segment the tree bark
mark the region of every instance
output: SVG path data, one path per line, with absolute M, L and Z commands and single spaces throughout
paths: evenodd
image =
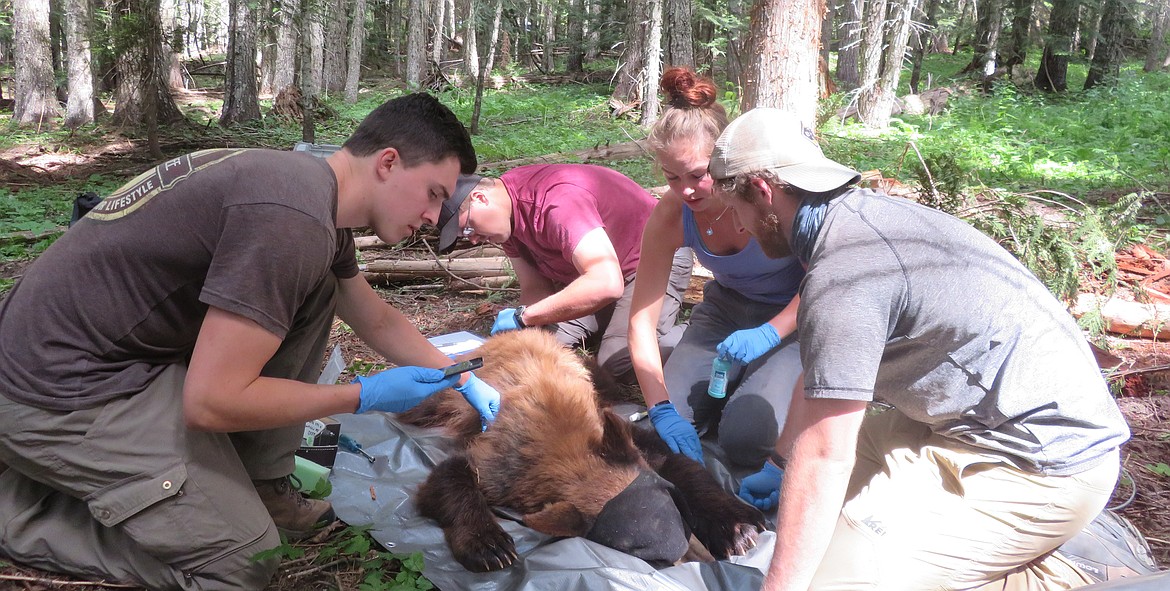
M 662 8 L 661 0 L 631 0 L 626 21 L 625 45 L 616 77 L 615 88 L 611 96 L 625 108 L 640 105 L 642 109 L 641 124 L 650 126 L 657 118 L 657 92 L 659 79 L 661 52 Z
M 258 26 L 256 10 L 250 6 L 248 0 L 230 0 L 229 5 L 230 12 L 226 66 L 224 102 L 218 123 L 223 126 L 259 119 L 261 115 L 259 106 L 257 73 L 255 68 L 256 36 Z
M 1101 22 L 1100 39 L 1084 85 L 1085 90 L 1104 84 L 1115 85 L 1120 72 L 1120 67 L 1124 60 L 1123 45 L 1132 28 L 1133 16 L 1131 12 L 1135 5 L 1122 0 L 1106 0 L 1101 10 L 1103 16 Z
M 1073 46 L 1073 36 L 1076 32 L 1078 23 L 1078 10 L 1079 0 L 1054 0 L 1041 61 L 1034 84 L 1041 90 L 1051 92 L 1063 92 L 1067 90 L 1067 69 Z
M 672 67 L 687 67 L 693 70 L 697 66 L 694 53 L 693 13 L 691 0 L 664 0 L 664 16 L 665 20 L 664 35 L 665 65 Z
M 426 0 L 408 0 L 407 36 L 406 57 L 406 73 L 405 82 L 409 88 L 416 89 L 421 86 L 426 60 L 426 8 L 427 4 Z
M 325 46 L 323 75 L 324 89 L 327 94 L 344 92 L 346 80 L 346 41 L 348 28 L 349 4 L 348 0 L 326 0 L 329 11 L 329 15 L 325 23 Z
M 919 31 L 919 42 L 913 51 L 912 64 L 912 72 L 909 84 L 911 93 L 917 94 L 920 92 L 921 66 L 928 47 L 932 47 L 933 35 L 937 32 L 938 10 L 942 0 L 927 0 L 925 19 L 925 30 Z
M 836 73 L 838 80 L 843 88 L 851 90 L 860 86 L 861 82 L 859 64 L 859 57 L 861 52 L 862 26 L 862 12 L 863 0 L 843 0 L 840 22 L 840 41 Z
M 93 122 L 95 117 L 94 105 L 95 101 L 94 84 L 90 45 L 90 27 L 91 19 L 88 0 L 65 0 L 65 27 L 67 43 L 68 97 L 64 122 L 65 127 L 72 129 Z
M 1078 42 L 1074 44 L 1074 48 L 1080 45 L 1083 49 L 1083 54 L 1090 63 L 1095 57 L 1103 21 L 1105 14 L 1100 0 L 1081 0 L 1081 17 L 1079 21 L 1081 26 L 1078 30 Z
M 1170 8 L 1166 0 L 1155 0 L 1151 10 L 1150 18 L 1152 25 L 1151 38 L 1143 69 L 1148 73 L 1162 70 L 1167 57 L 1167 45 L 1166 38 L 1167 30 L 1170 26 Z
M 278 0 L 278 20 L 273 77 L 273 89 L 278 93 L 295 83 L 297 51 L 299 38 L 298 17 L 300 10 L 300 0 Z
M 476 91 L 473 110 L 473 114 L 469 131 L 473 134 L 477 134 L 481 112 L 483 92 L 486 80 L 492 69 L 500 40 L 503 0 L 496 0 L 493 11 L 493 19 L 490 32 L 488 45 L 486 47 L 487 56 L 479 66 L 476 85 Z
M 437 66 L 442 63 L 445 54 L 444 29 L 446 3 L 442 0 L 431 0 L 430 4 L 431 58 L 431 62 Z
M 888 127 L 896 96 L 896 92 L 909 37 L 913 14 L 918 0 L 902 0 L 889 3 L 889 19 L 890 27 L 884 41 L 885 49 L 878 68 L 878 76 L 875 84 L 863 87 L 858 103 L 858 116 L 868 126 L 874 128 L 883 128 Z
M 479 71 L 479 54 L 477 28 L 477 8 L 478 4 L 477 0 L 461 0 L 460 4 L 462 17 L 463 52 L 463 68 L 469 80 L 477 80 Z
M 1035 0 L 1012 0 L 1012 9 L 1011 32 L 1002 56 L 1002 64 L 1008 68 L 1024 63 L 1029 45 L 1030 30 L 1034 8 Z
M 884 41 L 884 24 L 890 0 L 867 0 L 863 6 L 861 39 L 859 57 L 859 87 L 861 91 L 858 96 L 858 112 L 863 121 L 881 108 L 878 100 L 885 101 L 885 97 L 873 90 L 878 86 L 881 73 L 882 48 Z
M 115 90 L 115 110 L 112 117 L 114 125 L 125 126 L 135 126 L 154 122 L 164 124 L 182 120 L 183 116 L 175 102 L 165 76 L 161 74 L 164 68 L 169 69 L 169 60 L 164 59 L 161 40 L 159 4 L 153 0 L 116 0 L 113 11 L 115 20 L 112 32 L 115 46 L 121 48 L 116 57 L 117 83 Z
M 556 19 L 555 12 L 552 0 L 542 0 L 541 5 L 542 39 L 542 69 L 545 74 L 552 74 L 555 68 L 554 61 L 554 46 L 556 39 L 555 28 L 556 30 Z
M 314 2 L 307 1 L 303 4 L 310 8 L 310 20 L 304 25 L 308 28 L 306 35 L 309 48 L 307 55 L 309 59 L 309 74 L 308 81 L 310 92 L 305 97 L 317 97 L 325 91 L 325 46 L 324 42 L 325 32 L 324 20 L 326 13 Z
M 22 125 L 44 125 L 60 115 L 51 56 L 49 26 L 50 0 L 19 0 L 14 3 L 13 23 L 15 70 L 14 109 L 13 120 Z
M 754 51 L 745 71 L 744 91 L 740 107 L 744 111 L 757 107 L 775 107 L 793 112 L 809 126 L 815 123 L 817 115 L 820 31 L 826 0 L 758 0 L 751 11 L 751 27 L 747 46 Z
M 585 52 L 584 39 L 586 16 L 586 9 L 584 0 L 571 0 L 570 9 L 567 20 L 568 38 L 568 53 L 566 67 L 568 74 L 583 72 L 583 67 Z
M 975 35 L 972 60 L 963 70 L 963 72 L 974 72 L 979 76 L 985 92 L 989 90 L 989 84 L 997 66 L 998 58 L 998 44 L 1003 22 L 1003 6 L 1000 0 L 980 0 L 977 4 L 977 25 Z
M 357 101 L 358 96 L 361 62 L 363 51 L 363 45 L 366 34 L 366 0 L 354 0 L 354 8 L 353 17 L 350 27 L 348 69 L 345 88 L 345 101 L 352 104 Z

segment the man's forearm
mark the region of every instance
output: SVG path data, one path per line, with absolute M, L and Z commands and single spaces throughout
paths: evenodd
M 621 297 L 624 284 L 619 282 L 615 288 L 614 282 L 609 280 L 598 280 L 583 275 L 559 291 L 540 300 L 527 305 L 523 319 L 526 325 L 531 326 L 545 325 L 580 318 L 596 312 L 603 307 L 616 301 Z
M 762 591 L 806 591 L 811 582 L 829 544 L 843 502 L 853 462 L 814 461 L 804 458 L 798 448 L 788 464 L 781 493 L 777 519 L 777 539 L 773 557 Z

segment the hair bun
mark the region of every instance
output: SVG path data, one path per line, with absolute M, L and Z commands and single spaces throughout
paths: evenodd
M 660 85 L 662 91 L 666 96 L 666 101 L 671 107 L 684 109 L 695 108 L 706 108 L 715 104 L 716 90 L 714 84 L 710 79 L 699 76 L 687 67 L 674 67 L 667 70 L 661 78 Z

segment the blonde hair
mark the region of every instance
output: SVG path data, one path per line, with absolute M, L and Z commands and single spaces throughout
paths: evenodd
M 675 67 L 667 70 L 661 78 L 660 86 L 666 98 L 667 108 L 650 132 L 648 140 L 654 152 L 660 152 L 676 141 L 683 140 L 690 142 L 698 149 L 701 143 L 709 142 L 712 146 L 729 122 L 726 111 L 716 100 L 716 89 L 713 81 L 699 76 L 688 68 Z

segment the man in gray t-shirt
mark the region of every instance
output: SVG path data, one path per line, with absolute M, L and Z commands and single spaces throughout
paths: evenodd
M 434 224 L 460 173 L 473 172 L 477 161 L 468 134 L 453 113 L 428 94 L 413 94 L 388 101 L 369 114 L 339 151 L 324 160 L 302 153 L 217 148 L 173 158 L 140 175 L 109 196 L 44 252 L 0 306 L 0 554 L 29 566 L 157 589 L 260 589 L 267 584 L 279 561 L 254 557 L 281 544 L 280 536 L 307 536 L 334 518 L 329 502 L 303 498 L 291 485 L 294 457 L 307 420 L 340 413 L 406 410 L 436 391 L 455 386 L 488 422 L 498 407 L 499 393 L 473 376 L 444 378 L 439 368 L 450 363 L 401 313 L 383 301 L 358 273 L 351 228 L 368 227 L 389 243 L 400 241 L 425 223 Z M 316 385 L 335 311 L 370 347 L 399 366 L 343 385 Z
M 717 141 L 709 168 L 718 188 L 770 256 L 797 255 L 807 268 L 798 320 L 804 376 L 802 396 L 795 394 L 789 420 L 776 448 L 788 461 L 779 502 L 777 546 L 764 589 L 967 589 L 994 582 L 1010 589 L 1066 589 L 1092 581 L 1053 550 L 1074 535 L 1103 508 L 1117 479 L 1119 448 L 1129 431 L 1074 320 L 1040 282 L 1006 251 L 959 219 L 908 201 L 850 187 L 858 173 L 824 157 L 809 131 L 791 113 L 757 108 L 733 122 Z M 760 473 L 744 480 L 759 491 L 758 505 L 769 503 L 768 481 L 779 486 L 780 475 Z M 895 408 L 866 418 L 870 401 L 886 402 Z

